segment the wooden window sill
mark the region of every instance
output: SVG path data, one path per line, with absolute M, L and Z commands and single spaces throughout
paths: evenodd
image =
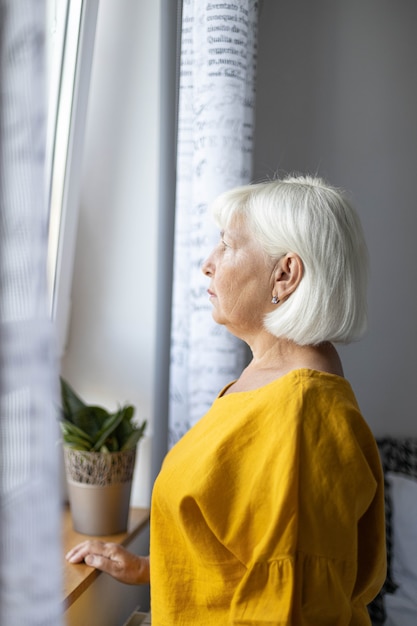
M 146 527 L 149 522 L 150 509 L 138 508 L 131 508 L 130 511 L 127 532 L 109 536 L 94 537 L 81 534 L 74 531 L 69 507 L 65 507 L 63 514 L 63 545 L 64 555 L 73 547 L 79 543 L 88 539 L 97 539 L 117 543 L 126 546 Z M 72 564 L 67 562 L 63 556 L 64 564 L 64 610 L 68 609 L 86 590 L 101 573 L 100 571 L 83 563 L 81 564 Z

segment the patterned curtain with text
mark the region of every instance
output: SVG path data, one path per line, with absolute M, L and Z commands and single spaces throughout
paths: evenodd
M 254 123 L 258 3 L 254 0 L 235 0 L 224 2 L 201 0 L 184 0 L 182 15 L 177 162 L 177 183 L 171 352 L 169 433 L 171 446 L 194 424 L 203 416 L 223 386 L 238 376 L 247 359 L 246 346 L 213 321 L 207 293 L 208 281 L 201 271 L 202 262 L 220 236 L 209 215 L 209 203 L 222 191 L 251 182 Z

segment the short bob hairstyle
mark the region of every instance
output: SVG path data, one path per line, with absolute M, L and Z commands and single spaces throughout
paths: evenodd
M 366 330 L 367 322 L 368 253 L 359 217 L 343 194 L 320 178 L 308 176 L 290 176 L 283 179 L 243 186 L 221 194 L 212 205 L 213 216 L 220 229 L 225 230 L 236 215 L 243 218 L 267 255 L 277 260 L 289 252 L 297 253 L 303 262 L 303 276 L 296 290 L 272 312 L 265 316 L 265 326 L 271 334 L 291 340 L 300 345 L 316 345 L 326 341 L 337 343 L 347 343 L 359 339 Z

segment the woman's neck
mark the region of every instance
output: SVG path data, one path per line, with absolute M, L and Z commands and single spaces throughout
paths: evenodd
M 226 392 L 244 391 L 258 388 L 275 380 L 296 369 L 312 369 L 344 377 L 343 368 L 338 354 L 335 348 L 329 341 L 317 346 L 300 346 L 291 341 L 275 338 L 263 342 L 262 348 L 259 342 L 252 351 L 254 357 L 236 382 Z

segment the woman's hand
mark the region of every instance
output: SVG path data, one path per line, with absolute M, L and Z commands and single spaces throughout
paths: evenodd
M 149 557 L 136 556 L 118 544 L 114 543 L 107 543 L 96 540 L 88 540 L 74 547 L 67 553 L 65 558 L 71 563 L 79 563 L 83 561 L 88 565 L 107 573 L 121 582 L 128 584 L 140 584 L 149 583 L 150 578 L 149 567 Z

